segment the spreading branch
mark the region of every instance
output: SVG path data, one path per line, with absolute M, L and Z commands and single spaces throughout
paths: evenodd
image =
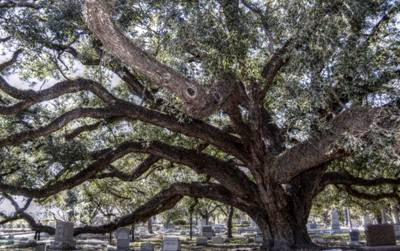
M 187 78 L 173 69 L 161 63 L 151 55 L 141 49 L 128 38 L 123 33 L 112 21 L 112 17 L 113 7 L 107 2 L 103 0 L 99 1 L 95 0 L 86 0 L 84 3 L 84 18 L 89 28 L 110 52 L 114 56 L 134 69 L 140 74 L 147 77 L 151 82 L 159 86 L 167 89 L 182 99 L 185 103 L 186 113 L 197 118 L 202 118 L 207 117 L 219 109 L 220 105 L 224 103 L 226 98 L 226 92 L 214 92 L 215 88 L 208 90 L 193 80 Z
M 367 132 L 377 114 L 378 109 L 369 108 L 356 106 L 342 113 L 333 120 L 329 129 L 319 133 L 303 143 L 298 144 L 294 147 L 287 150 L 275 158 L 272 168 L 273 177 L 281 183 L 286 183 L 299 174 L 307 170 L 333 159 L 340 157 L 344 153 L 339 149 L 334 149 L 334 143 L 344 135 L 344 133 L 355 134 L 362 134 Z

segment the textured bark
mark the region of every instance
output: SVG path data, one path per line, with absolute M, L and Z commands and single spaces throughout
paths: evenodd
M 84 6 L 84 18 L 89 28 L 101 41 L 106 48 L 116 57 L 126 64 L 132 67 L 139 73 L 148 78 L 154 83 L 169 90 L 174 93 L 185 101 L 186 112 L 190 115 L 197 118 L 207 117 L 217 110 L 225 101 L 227 97 L 227 92 L 216 91 L 218 88 L 207 90 L 196 82 L 185 77 L 176 71 L 160 62 L 137 46 L 121 32 L 119 28 L 112 22 L 112 7 L 109 2 L 102 0 L 86 0 Z
M 232 223 L 234 212 L 234 207 L 231 206 L 229 209 L 227 223 L 227 237 L 228 239 L 233 238 L 232 231 L 233 226 Z

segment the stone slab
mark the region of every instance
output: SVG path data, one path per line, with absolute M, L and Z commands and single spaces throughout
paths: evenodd
M 396 245 L 396 241 L 394 228 L 393 225 L 387 224 L 380 224 L 376 225 L 368 225 L 366 231 L 365 230 L 366 236 L 367 246 L 373 247 L 374 246 L 391 246 Z

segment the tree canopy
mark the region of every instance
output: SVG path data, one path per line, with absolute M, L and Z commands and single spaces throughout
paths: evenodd
M 400 129 L 400 73 L 399 20 L 400 2 L 392 0 L 303 0 L 299 1 L 249 0 L 112 0 L 24 1 L 0 0 L 0 32 L 5 61 L 0 65 L 0 153 L 1 159 L 0 190 L 6 198 L 17 195 L 51 204 L 59 196 L 74 196 L 74 202 L 79 201 L 83 211 L 88 210 L 95 214 L 113 203 L 120 205 L 118 216 L 103 225 L 90 225 L 90 221 L 81 219 L 86 225 L 75 229 L 75 233 L 104 233 L 143 220 L 173 207 L 185 196 L 211 199 L 237 208 L 249 214 L 262 230 L 267 250 L 287 250 L 311 245 L 305 226 L 314 198 L 328 186 L 333 185 L 351 195 L 363 199 L 399 198 L 397 187 L 400 182 Z M 16 214 L 10 217 L 27 219 L 33 229 L 54 232 L 52 228 L 38 223 L 16 204 Z

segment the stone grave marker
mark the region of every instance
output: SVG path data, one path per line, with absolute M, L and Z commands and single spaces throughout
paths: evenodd
M 263 237 L 260 229 L 258 227 L 257 230 L 255 238 L 255 242 L 258 243 L 263 243 Z
M 213 236 L 213 231 L 212 226 L 208 225 L 206 226 L 202 226 L 201 231 L 201 235 L 202 237 L 206 237 L 207 239 L 211 239 Z
M 154 251 L 155 247 L 155 245 L 151 243 L 141 243 L 140 250 L 141 251 Z
M 400 238 L 400 224 L 395 224 L 393 225 L 395 232 L 395 236 L 398 241 Z
M 196 239 L 196 246 L 206 246 L 207 244 L 208 239 L 205 237 L 199 237 L 197 238 Z
M 224 240 L 221 236 L 217 236 L 212 238 L 212 242 L 213 244 L 217 244 L 221 245 L 219 244 L 224 244 Z
M 162 246 L 161 251 L 181 251 L 181 244 L 179 239 L 175 237 L 165 237 L 162 243 Z
M 118 228 L 115 233 L 115 234 L 117 241 L 117 251 L 128 251 L 130 250 L 129 246 L 130 242 L 130 229 L 128 228 Z
M 371 220 L 368 214 L 364 214 L 366 215 L 363 215 L 362 220 L 362 224 L 364 227 L 365 230 L 370 223 L 371 225 Z
M 396 245 L 396 241 L 394 229 L 393 225 L 387 224 L 381 224 L 377 225 L 368 225 L 366 231 L 366 236 L 367 246 L 374 246 L 372 247 L 381 246 L 392 246 Z
M 331 212 L 331 221 L 332 219 L 331 225 L 331 229 L 334 231 L 340 230 L 340 227 L 339 216 L 336 208 L 333 208 Z
M 358 244 L 359 242 L 360 232 L 356 230 L 352 230 L 354 231 L 350 231 L 349 234 L 350 238 L 350 242 L 353 244 Z
M 75 243 L 73 233 L 74 235 L 74 230 L 73 223 L 69 222 L 60 221 L 56 221 L 56 226 L 54 242 L 50 245 L 49 250 L 74 250 L 75 248 Z

